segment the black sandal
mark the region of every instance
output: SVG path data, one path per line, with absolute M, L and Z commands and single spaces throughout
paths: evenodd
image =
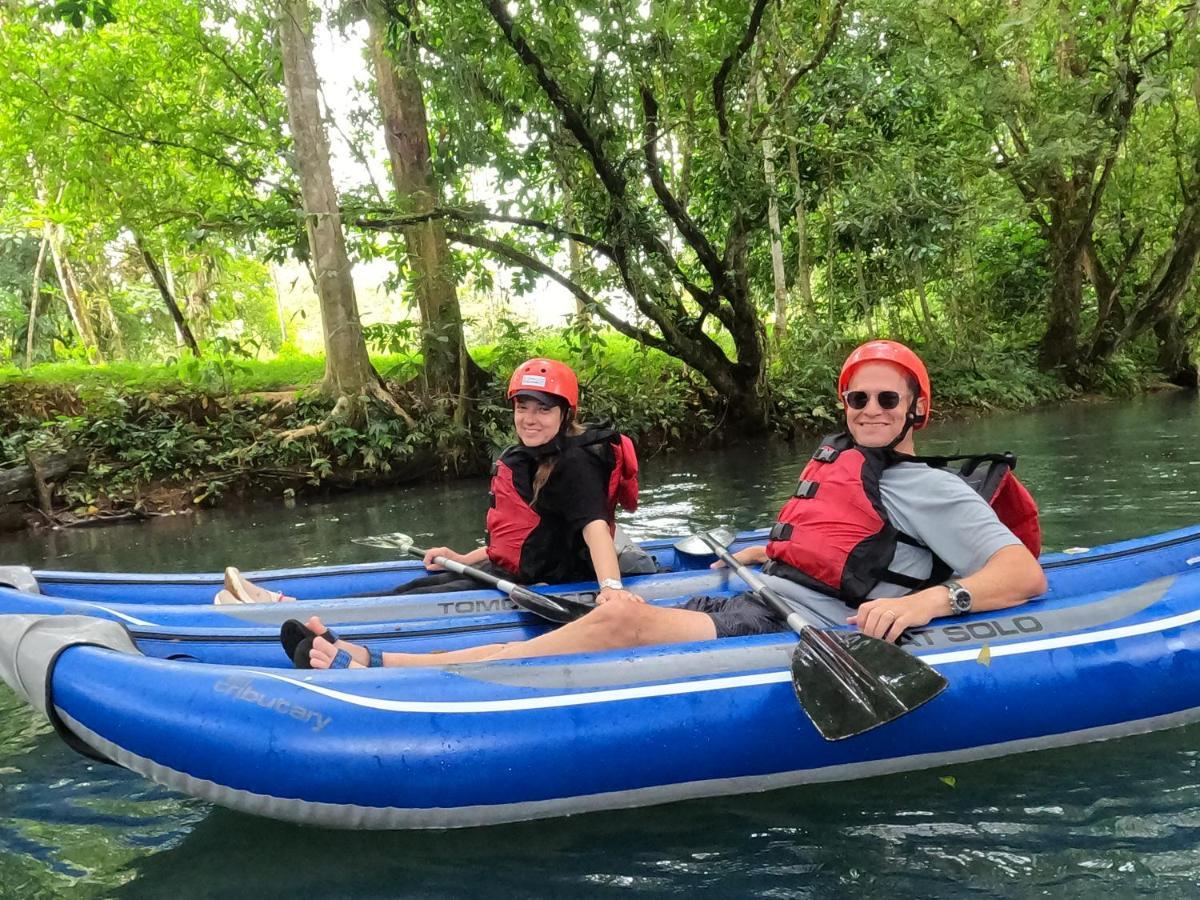
M 284 621 L 280 631 L 280 641 L 285 652 L 296 668 L 311 668 L 309 661 L 309 652 L 311 648 L 313 639 L 318 635 L 298 620 L 291 619 Z M 321 636 L 331 643 L 335 643 L 339 638 L 331 629 L 327 629 Z

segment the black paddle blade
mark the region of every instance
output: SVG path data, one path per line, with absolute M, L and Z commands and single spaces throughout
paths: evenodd
M 565 624 L 581 617 L 595 608 L 594 604 L 584 602 L 571 597 L 538 593 L 515 585 L 509 596 L 518 607 L 557 624 Z
M 894 644 L 855 632 L 823 630 L 805 626 L 792 659 L 793 687 L 802 706 L 822 736 L 831 741 L 851 737 L 886 723 L 915 709 L 936 696 L 947 686 L 947 680 L 924 662 Z

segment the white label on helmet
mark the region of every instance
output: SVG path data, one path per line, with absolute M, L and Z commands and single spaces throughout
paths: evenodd
M 527 374 L 523 374 L 521 381 L 522 386 L 545 387 L 546 385 L 546 377 L 541 375 Z

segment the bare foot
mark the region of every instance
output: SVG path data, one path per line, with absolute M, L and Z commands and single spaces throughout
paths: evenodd
M 225 571 L 225 589 L 241 603 L 264 603 L 289 602 L 295 599 L 280 592 L 272 591 L 263 588 L 244 578 L 236 567 L 227 567 Z
M 317 636 L 313 641 L 310 649 L 309 660 L 312 669 L 330 669 L 334 659 L 340 648 L 332 644 L 323 637 Z M 352 659 L 348 668 L 366 668 L 362 664 Z M 342 649 L 346 649 L 347 645 L 339 640 L 338 644 L 342 645 Z
M 313 640 L 309 657 L 312 668 L 329 669 L 338 650 L 344 650 L 352 657 L 351 668 L 366 668 L 369 662 L 369 653 L 366 648 L 341 639 L 333 643 L 323 637 L 328 630 L 317 616 L 311 616 L 305 625 L 317 636 Z

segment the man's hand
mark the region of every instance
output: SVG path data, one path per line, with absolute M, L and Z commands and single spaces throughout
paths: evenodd
M 740 563 L 747 566 L 760 565 L 766 562 L 768 558 L 766 554 L 766 547 L 761 545 L 745 548 L 733 554 L 733 557 Z M 723 560 L 719 559 L 710 565 L 710 568 L 718 569 L 727 566 Z
M 933 619 L 949 612 L 947 589 L 942 586 L 936 586 L 907 596 L 895 598 L 883 598 L 866 601 L 859 606 L 855 615 L 848 618 L 847 622 L 868 636 L 893 642 L 897 641 L 906 629 L 924 626 Z

